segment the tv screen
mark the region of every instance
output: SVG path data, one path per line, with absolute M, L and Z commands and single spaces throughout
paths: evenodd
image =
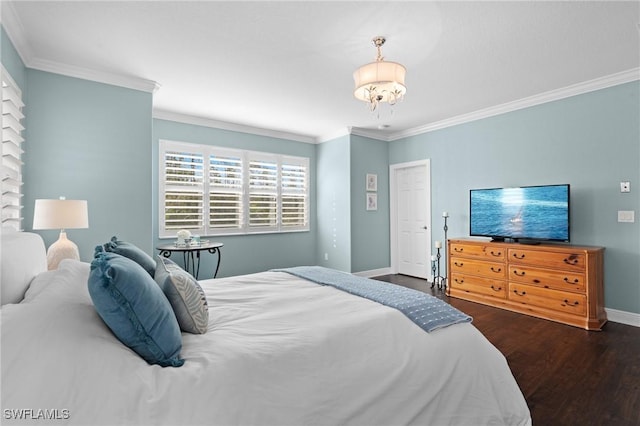
M 570 236 L 569 228 L 570 184 L 556 185 L 531 186 L 512 188 L 470 189 L 470 235 L 490 237 L 497 240 L 509 239 L 518 240 L 540 240 L 569 242 Z

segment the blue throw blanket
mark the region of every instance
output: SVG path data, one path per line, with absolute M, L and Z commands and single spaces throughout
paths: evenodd
M 285 272 L 311 281 L 323 285 L 329 285 L 348 293 L 363 297 L 398 310 L 427 332 L 433 331 L 453 324 L 472 321 L 471 317 L 454 308 L 442 300 L 422 292 L 390 283 L 374 280 L 318 266 L 302 266 L 290 268 L 272 270 L 278 272 Z

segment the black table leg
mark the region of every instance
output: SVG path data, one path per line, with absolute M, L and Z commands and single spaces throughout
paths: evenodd
M 217 259 L 217 263 L 213 278 L 216 278 L 221 260 L 221 250 L 218 249 L 220 248 L 215 247 L 214 248 L 207 250 L 212 254 L 218 253 L 217 254 L 218 258 Z
M 195 274 L 194 275 L 197 281 L 199 275 L 200 257 L 200 250 L 196 251 L 196 259 L 197 261 L 195 265 L 194 266 L 194 270 Z

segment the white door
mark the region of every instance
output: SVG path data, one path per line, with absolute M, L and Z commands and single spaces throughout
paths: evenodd
M 430 264 L 431 250 L 430 207 L 430 179 L 429 162 L 425 161 L 415 165 L 411 163 L 406 166 L 400 165 L 395 167 L 394 179 L 395 205 L 395 226 L 391 226 L 396 233 L 395 238 L 396 246 L 394 251 L 396 264 L 394 269 L 399 273 L 426 279 L 431 276 Z

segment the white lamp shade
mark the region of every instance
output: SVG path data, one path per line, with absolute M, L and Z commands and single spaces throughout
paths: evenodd
M 86 200 L 66 200 L 44 199 L 35 200 L 33 230 L 46 229 L 69 229 L 88 228 L 88 209 Z
M 357 69 L 353 74 L 355 85 L 354 96 L 358 99 L 365 101 L 369 101 L 369 87 L 374 86 L 378 89 L 375 91 L 383 97 L 382 102 L 389 102 L 389 96 L 392 92 L 397 94 L 396 98 L 401 98 L 406 92 L 405 80 L 406 72 L 406 68 L 402 65 L 396 62 L 379 61 L 367 64 Z

